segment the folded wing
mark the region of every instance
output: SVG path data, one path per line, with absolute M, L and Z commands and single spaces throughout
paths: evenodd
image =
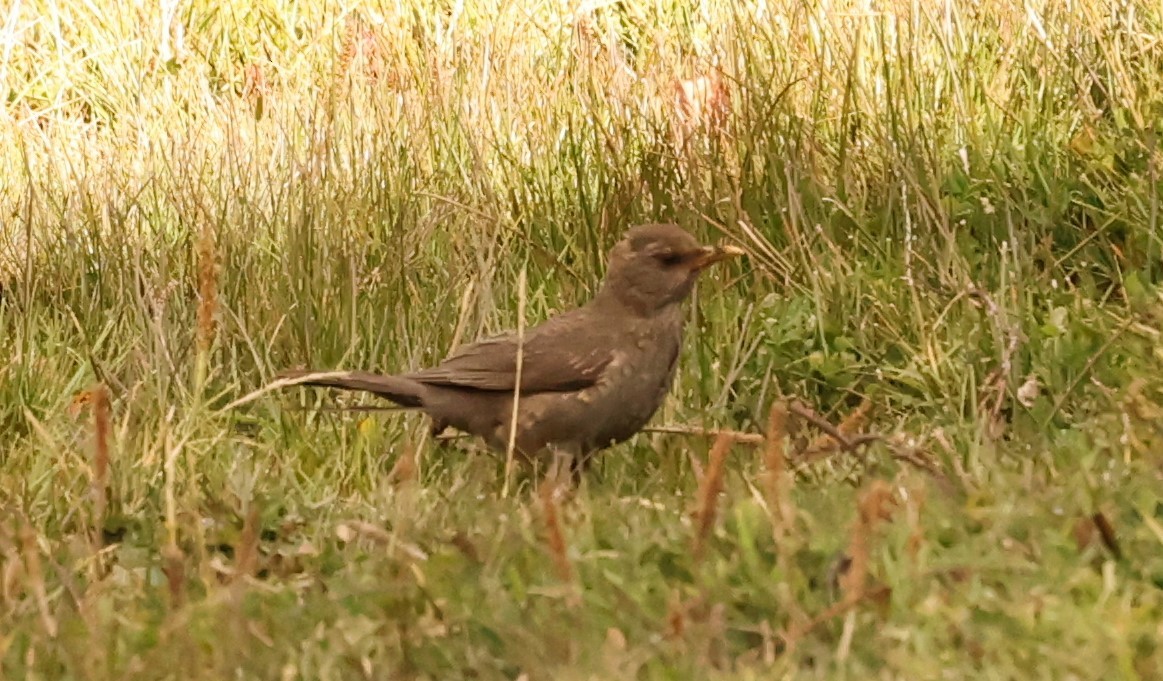
M 409 379 L 427 384 L 463 387 L 489 391 L 511 391 L 515 388 L 518 348 L 522 352 L 521 393 L 575 391 L 594 385 L 613 358 L 611 345 L 596 338 L 593 328 L 577 328 L 566 315 L 529 331 L 520 347 L 515 334 L 487 339 L 462 347 L 438 366 L 405 375 Z

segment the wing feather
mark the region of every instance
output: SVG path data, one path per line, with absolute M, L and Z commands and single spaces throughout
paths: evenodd
M 566 317 L 560 317 L 527 332 L 522 347 L 521 392 L 526 393 L 570 391 L 583 389 L 596 383 L 613 357 L 612 345 L 606 334 Z M 456 386 L 491 391 L 509 391 L 514 390 L 518 348 L 517 336 L 511 334 L 476 342 L 461 348 L 437 366 L 406 375 L 410 379 L 432 385 Z

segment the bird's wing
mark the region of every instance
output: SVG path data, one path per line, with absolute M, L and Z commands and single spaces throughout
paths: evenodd
M 613 349 L 601 332 L 586 324 L 574 323 L 581 320 L 557 318 L 527 332 L 522 344 L 521 391 L 525 393 L 568 391 L 579 390 L 594 385 L 613 358 Z M 479 341 L 461 348 L 437 366 L 406 375 L 411 379 L 427 384 L 465 387 L 483 390 L 510 391 L 514 389 L 519 345 L 516 335 L 511 334 Z

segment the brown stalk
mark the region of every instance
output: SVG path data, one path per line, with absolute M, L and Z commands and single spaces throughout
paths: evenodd
M 450 543 L 456 548 L 471 562 L 475 564 L 482 564 L 483 562 L 479 551 L 469 536 L 462 531 L 457 531 L 450 540 Z
M 573 569 L 567 554 L 567 545 L 564 534 L 555 497 L 557 491 L 556 476 L 547 476 L 538 489 L 545 526 L 545 539 L 559 579 L 564 583 L 572 584 L 574 579 Z
M 109 443 L 110 421 L 110 411 L 108 389 L 103 385 L 99 384 L 90 390 L 93 412 L 94 446 L 94 460 L 91 484 L 93 497 L 93 544 L 96 551 L 103 547 L 103 539 L 105 520 L 107 509 L 108 473 L 110 460 Z
M 909 556 L 914 562 L 924 543 L 924 535 L 921 520 L 926 500 L 925 488 L 921 485 L 912 485 L 908 488 L 904 511 L 907 525 L 909 529 L 909 535 L 906 547 Z
M 402 485 L 413 482 L 417 479 L 417 465 L 416 448 L 408 441 L 404 446 L 403 451 L 391 469 L 388 474 L 388 481 L 393 484 L 398 485 Z
M 793 627 L 782 635 L 787 651 L 791 650 L 803 637 L 822 624 L 850 610 L 866 600 L 875 601 L 886 597 L 891 593 L 888 586 L 881 586 L 864 592 L 854 599 L 846 598 L 836 602 L 817 615 L 801 625 Z
M 183 606 L 185 595 L 185 570 L 184 566 L 185 556 L 176 544 L 170 543 L 162 548 L 161 555 L 163 563 L 162 570 L 166 578 L 171 610 L 175 610 Z
M 1092 520 L 1098 531 L 1104 545 L 1116 559 L 1122 559 L 1122 554 L 1114 528 L 1105 514 L 1100 511 L 1096 511 L 1092 516 Z
M 705 473 L 701 478 L 697 497 L 698 503 L 695 515 L 695 531 L 692 549 L 692 553 L 696 561 L 700 559 L 716 519 L 718 497 L 722 490 L 725 462 L 734 440 L 729 434 L 723 433 L 717 437 L 710 451 L 708 465 Z
M 725 436 L 729 437 L 735 442 L 754 445 L 764 443 L 767 439 L 761 434 L 725 429 L 710 429 L 692 426 L 674 425 L 661 425 L 644 427 L 641 432 L 699 436 L 700 437 L 717 437 Z
M 795 571 L 794 565 L 797 541 L 793 538 L 791 530 L 795 521 L 796 509 L 791 497 L 791 493 L 794 477 L 789 467 L 787 443 L 798 425 L 790 419 L 786 400 L 776 400 L 770 409 L 766 432 L 767 440 L 763 454 L 764 464 L 763 482 L 767 505 L 772 518 L 771 525 L 772 538 L 776 546 L 776 559 L 779 569 L 786 572 Z M 788 622 L 801 622 L 807 618 L 802 607 L 792 592 L 788 589 L 780 599 L 780 605 Z M 771 628 L 765 619 L 762 625 Z
M 344 78 L 355 59 L 360 31 L 360 21 L 358 15 L 349 15 L 344 24 L 344 30 L 333 79 L 334 83 L 338 85 L 344 82 Z
M 772 405 L 769 415 L 764 452 L 764 483 L 768 506 L 775 517 L 774 529 L 777 536 L 782 536 L 793 521 L 795 510 L 788 495 L 790 479 L 786 451 L 786 439 L 788 432 L 788 405 L 782 401 L 777 401 Z
M 347 77 L 357 75 L 365 75 L 370 82 L 375 83 L 382 77 L 387 69 L 384 51 L 381 47 L 375 31 L 361 15 L 352 14 L 345 20 L 341 44 L 332 78 L 335 85 L 340 92 L 345 91 L 352 81 Z M 389 81 L 389 85 L 399 86 L 399 82 L 393 83 Z
M 848 568 L 839 579 L 841 589 L 846 599 L 855 601 L 863 597 L 867 585 L 872 541 L 880 523 L 889 519 L 895 502 L 890 486 L 882 480 L 874 480 L 861 495 L 857 503 L 858 515 L 856 523 L 853 525 L 847 554 L 850 561 Z
M 672 592 L 666 620 L 668 638 L 676 640 L 683 638 L 686 630 L 686 605 L 679 596 L 677 592 Z
M 843 419 L 837 429 L 843 434 L 847 436 L 853 435 L 868 422 L 873 405 L 871 401 L 868 397 L 864 397 L 856 409 Z
M 240 580 L 244 577 L 251 576 L 255 573 L 258 563 L 259 554 L 258 547 L 260 512 L 259 504 L 253 501 L 249 505 L 236 550 L 236 563 L 232 581 Z
M 218 309 L 218 297 L 217 293 L 218 276 L 217 253 L 214 231 L 208 222 L 202 226 L 197 247 L 198 304 L 197 309 L 197 348 L 201 355 L 207 354 L 214 340 L 216 332 L 216 316 Z

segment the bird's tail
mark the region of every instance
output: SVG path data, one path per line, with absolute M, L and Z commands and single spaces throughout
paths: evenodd
M 342 371 L 320 372 L 305 370 L 287 370 L 279 373 L 278 378 L 294 382 L 287 385 L 306 385 L 365 391 L 387 399 L 403 407 L 418 408 L 423 406 L 424 385 L 413 380 L 397 376 L 383 375 L 360 371 Z

